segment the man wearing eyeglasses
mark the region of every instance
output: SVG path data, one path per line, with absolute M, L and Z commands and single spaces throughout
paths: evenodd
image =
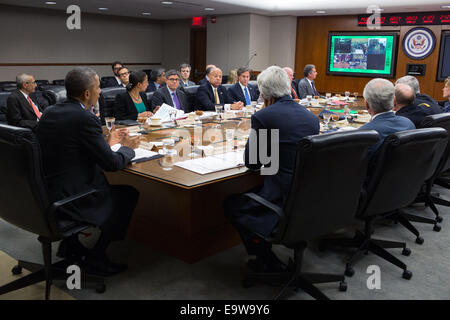
M 179 72 L 175 70 L 170 70 L 166 72 L 166 86 L 162 87 L 155 91 L 151 100 L 151 105 L 153 110 L 157 110 L 163 103 L 167 104 L 179 110 L 183 110 L 185 112 L 189 112 L 191 111 L 188 104 L 188 99 L 186 95 L 183 91 L 179 86 L 181 76 Z
M 29 95 L 35 91 L 37 85 L 34 78 L 32 75 L 24 74 L 19 74 L 16 78 L 17 89 L 11 93 L 7 100 L 7 109 L 6 116 L 8 124 L 10 125 L 28 128 L 34 130 L 42 114 L 42 110 L 36 101 L 33 101 Z
M 130 72 L 126 67 L 121 67 L 118 72 L 117 74 L 119 78 L 120 82 L 119 86 L 124 87 L 125 87 L 125 89 L 129 82 L 129 78 Z

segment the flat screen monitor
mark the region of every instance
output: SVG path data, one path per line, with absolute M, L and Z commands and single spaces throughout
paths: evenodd
M 446 78 L 450 76 L 450 31 L 442 31 L 441 38 L 441 47 L 440 52 L 438 69 L 437 78 L 438 81 L 442 81 L 446 79 Z
M 378 77 L 394 77 L 396 61 L 398 34 L 391 32 L 360 32 L 356 33 L 330 32 L 328 40 L 327 74 L 331 74 L 353 76 Z

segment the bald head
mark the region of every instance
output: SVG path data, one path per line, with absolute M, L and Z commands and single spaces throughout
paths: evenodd
M 213 68 L 208 76 L 211 84 L 211 85 L 216 88 L 221 85 L 222 81 L 222 70 L 218 68 Z
M 395 86 L 395 105 L 394 110 L 397 111 L 406 106 L 411 105 L 413 104 L 416 96 L 414 89 L 409 85 L 405 83 L 397 83 Z
M 290 80 L 291 83 L 293 79 L 293 71 L 292 69 L 288 67 L 284 67 L 283 69 L 287 74 Z

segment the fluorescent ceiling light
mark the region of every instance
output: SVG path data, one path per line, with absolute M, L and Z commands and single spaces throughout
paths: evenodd
M 142 15 L 151 15 L 151 13 L 147 12 L 142 12 Z
M 164 1 L 160 3 L 163 3 L 161 4 L 170 5 L 174 3 L 170 1 Z
M 208 11 L 212 11 L 216 9 L 212 8 L 205 8 L 204 10 Z
M 318 11 L 316 11 L 316 13 L 321 14 L 325 14 L 326 12 L 327 11 L 320 10 Z
M 110 10 L 108 8 L 100 7 L 102 8 L 98 8 L 98 10 L 105 11 Z
M 55 5 L 56 3 L 57 2 L 48 1 L 46 2 L 45 3 L 45 4 L 50 5 Z

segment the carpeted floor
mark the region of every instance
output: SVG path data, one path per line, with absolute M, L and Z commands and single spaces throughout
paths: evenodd
M 191 265 L 165 255 L 132 240 L 116 243 L 110 247 L 109 255 L 117 261 L 127 262 L 130 268 L 124 273 L 106 279 L 107 290 L 103 295 L 90 290 L 63 290 L 75 299 L 196 299 L 200 300 L 215 299 L 271 299 L 277 292 L 279 288 L 262 285 L 258 285 L 247 289 L 242 288 L 241 281 L 246 270 L 245 263 L 248 259 L 244 247 L 240 245 Z M 373 300 L 386 299 L 390 300 L 407 299 L 450 299 L 450 208 L 438 206 L 444 219 L 441 232 L 434 232 L 431 225 L 415 223 L 425 241 L 424 245 L 419 245 L 414 242 L 415 237 L 400 225 L 391 224 L 380 226 L 375 233 L 376 238 L 390 240 L 405 241 L 413 253 L 407 257 L 401 255 L 401 249 L 388 250 L 407 264 L 413 275 L 411 280 L 402 279 L 402 270 L 372 254 L 365 256 L 355 266 L 355 276 L 346 279 L 348 286 L 348 292 L 339 292 L 337 283 L 317 285 L 332 299 L 352 300 L 356 299 Z M 41 261 L 40 248 L 35 236 L 14 227 L 0 220 L 0 249 L 12 257 L 37 262 Z M 343 273 L 346 259 L 351 251 L 347 250 L 334 250 L 319 252 L 316 248 L 316 244 L 312 243 L 305 255 L 305 270 L 313 272 Z M 381 272 L 381 288 L 371 290 L 366 286 L 370 274 L 365 272 L 370 265 L 379 265 Z M 12 278 L 9 272 L 12 265 L 8 257 L 0 254 L 0 285 Z M 35 293 L 16 292 L 7 296 L 0 296 L 0 299 L 40 299 L 42 295 Z M 430 209 L 419 205 L 407 210 L 430 217 L 434 217 Z M 302 291 L 297 293 L 289 291 L 284 299 L 312 299 Z M 290 254 L 289 249 L 277 246 L 273 250 L 286 262 Z M 64 299 L 67 295 L 59 294 L 55 289 L 53 299 Z M 450 191 L 438 188 L 445 198 L 450 199 Z M 40 291 L 37 285 L 33 292 Z

